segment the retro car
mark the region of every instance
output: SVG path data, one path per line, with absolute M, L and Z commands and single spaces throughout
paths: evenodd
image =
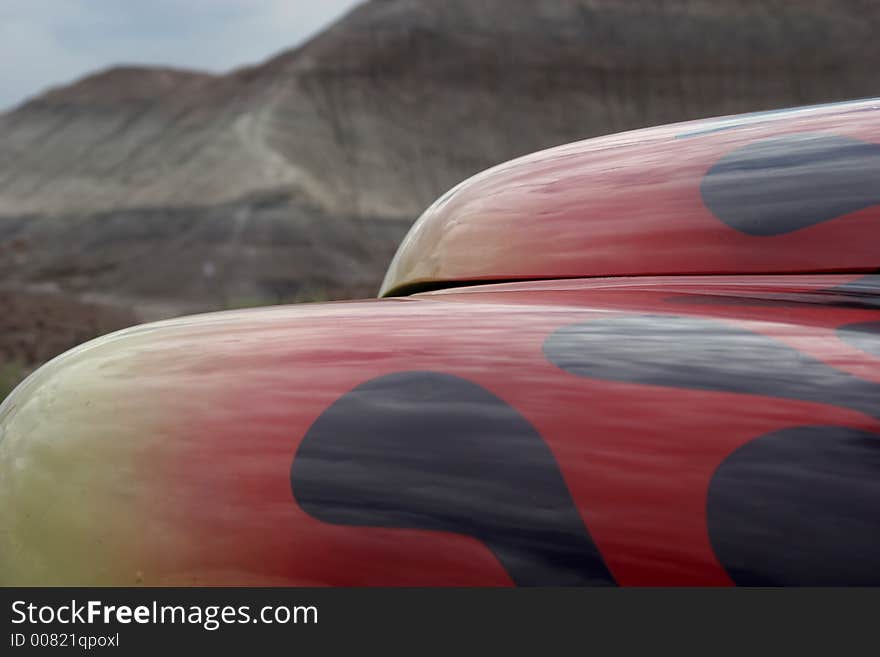
M 113 585 L 575 586 L 880 585 L 880 230 L 880 99 L 652 127 L 557 147 L 500 165 L 466 181 L 439 199 L 414 225 L 388 270 L 379 299 L 221 312 L 134 327 L 85 344 L 49 362 L 18 387 L 0 408 L 0 584 Z

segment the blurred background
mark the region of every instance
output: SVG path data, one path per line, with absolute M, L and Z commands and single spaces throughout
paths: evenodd
M 285 0 L 0 0 L 0 355 L 0 399 L 34 367 L 81 341 L 135 323 L 201 311 L 373 296 L 400 239 L 424 208 L 452 185 L 493 164 L 549 146 L 617 131 L 696 118 L 880 95 L 880 2 L 874 0 Z

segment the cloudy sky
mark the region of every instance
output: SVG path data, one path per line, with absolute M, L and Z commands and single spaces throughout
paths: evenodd
M 360 0 L 0 0 L 0 111 L 11 107 L 51 86 L 69 82 L 89 72 L 116 64 L 159 64 L 220 72 L 258 61 L 301 42 L 340 16 Z

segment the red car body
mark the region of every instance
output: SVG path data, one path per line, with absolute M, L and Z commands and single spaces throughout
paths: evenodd
M 880 227 L 880 101 L 862 101 L 654 128 L 562 146 L 507 163 L 464 182 L 425 212 L 401 247 L 382 286 L 384 299 L 217 313 L 136 327 L 88 343 L 47 364 L 18 388 L 0 408 L 0 581 L 6 584 L 440 586 L 569 585 L 875 585 L 880 583 L 880 282 L 876 236 Z

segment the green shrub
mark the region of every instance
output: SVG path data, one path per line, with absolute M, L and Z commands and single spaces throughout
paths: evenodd
M 3 363 L 0 363 L 0 402 L 25 378 L 28 372 L 23 363 L 16 360 Z

